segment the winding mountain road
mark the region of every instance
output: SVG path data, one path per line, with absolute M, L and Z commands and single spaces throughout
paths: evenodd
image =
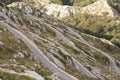
M 60 47 L 56 47 L 58 48 L 65 54 L 63 55 L 67 55 L 70 56 L 72 60 L 74 65 L 75 65 L 76 71 L 77 69 L 79 73 L 80 71 L 80 73 L 88 76 L 89 77 L 91 77 L 98 78 L 88 70 L 79 62 L 66 51 L 61 47 L 59 46 Z M 30 32 L 30 33 L 34 38 L 38 38 L 44 41 L 46 41 L 53 46 L 55 46 L 54 43 L 51 42 L 45 39 L 43 39 L 37 35 Z
M 84 44 L 97 51 L 101 53 L 109 59 L 110 65 L 113 70 L 118 74 L 120 75 L 120 70 L 116 64 L 114 58 L 112 58 L 112 57 L 107 54 L 109 53 L 106 53 L 99 49 L 91 45 L 80 35 L 72 30 L 70 27 L 66 26 L 66 28 L 67 28 L 69 33 L 74 35 L 74 36 L 78 37 L 80 42 Z
M 29 39 L 19 31 L 17 30 L 17 31 L 14 28 L 10 27 L 10 26 L 3 22 L 0 22 L 1 24 L 8 26 L 8 27 L 5 27 L 8 28 L 12 33 L 16 35 L 16 37 L 20 38 L 20 39 L 23 39 L 23 41 L 31 48 L 32 51 L 35 51 L 34 48 L 32 48 L 32 45 L 29 44 L 27 40 Z M 77 60 L 73 59 L 75 64 L 76 64 L 77 69 L 83 74 L 87 75 L 88 77 L 95 77 L 96 78 L 96 76 L 94 76 L 92 73 L 89 72 L 84 66 L 81 65 L 79 62 L 77 62 Z M 64 37 L 59 31 L 57 31 L 56 29 L 52 28 L 56 33 L 58 35 L 58 37 L 60 37 L 60 39 L 63 39 L 68 44 L 76 49 L 77 49 L 74 44 L 71 43 L 71 41 L 68 40 L 67 38 Z M 10 19 L 7 16 L 0 12 L 0 16 L 4 17 L 7 20 L 8 23 L 10 21 L 11 22 Z M 32 18 L 32 19 L 40 20 L 38 18 L 32 17 L 32 14 L 31 17 L 30 17 L 30 15 L 26 15 L 26 17 Z M 38 48 L 34 45 L 38 51 L 38 52 L 42 53 L 41 51 L 38 50 Z M 78 80 L 75 78 L 75 79 L 72 79 L 72 78 L 71 79 L 67 79 L 67 80 Z M 45 60 L 44 59 L 42 60 L 44 63 L 47 63 L 47 62 L 45 62 Z M 37 56 L 38 57 L 38 54 L 35 52 Z M 53 70 L 54 72 L 56 72 L 56 70 Z M 48 25 L 47 26 L 49 26 L 51 28 L 51 26 Z M 33 35 L 37 37 L 39 36 Z M 42 58 L 38 58 L 38 59 L 42 59 Z M 32 42 L 32 44 L 35 44 Z M 24 38 L 22 38 L 23 36 Z M 53 43 L 50 43 L 53 44 Z M 63 76 L 64 77 L 65 75 Z M 66 74 L 68 74 L 66 73 Z M 69 75 L 71 77 L 71 76 Z M 61 37 L 62 37 L 62 38 Z M 27 39 L 27 40 L 26 40 Z M 31 41 L 30 41 L 31 42 Z M 46 65 L 46 64 L 45 64 Z M 48 65 L 48 64 L 47 64 Z M 66 79 L 65 80 L 66 80 Z
M 59 31 L 53 27 L 47 24 L 44 24 L 54 31 L 59 39 L 61 39 L 70 46 L 79 51 L 79 50 L 75 45 L 73 42 L 68 39 Z M 73 62 L 74 60 L 75 68 L 82 74 L 84 74 L 88 76 L 88 77 L 92 77 L 96 78 L 96 76 L 89 71 L 81 64 L 74 58 L 72 57 Z M 31 18 L 30 15 L 25 15 L 28 17 L 32 19 L 39 20 L 39 18 L 35 17 L 34 18 L 31 14 Z M 52 42 L 51 44 L 53 44 Z M 67 52 L 67 54 L 68 54 L 68 53 Z
M 79 80 L 61 69 L 49 60 L 42 52 L 36 45 L 36 44 L 21 32 L 19 30 L 15 29 L 14 28 L 10 26 L 6 23 L 2 21 L 0 21 L 0 24 L 6 28 L 18 38 L 23 40 L 25 43 L 30 49 L 41 63 L 45 65 L 47 67 L 54 72 L 58 74 L 58 76 L 59 76 L 65 80 Z

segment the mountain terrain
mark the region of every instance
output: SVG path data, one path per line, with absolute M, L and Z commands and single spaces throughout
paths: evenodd
M 120 80 L 120 15 L 120 11 L 119 0 L 0 0 L 0 80 Z

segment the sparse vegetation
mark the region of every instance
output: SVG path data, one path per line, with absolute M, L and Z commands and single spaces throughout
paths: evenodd
M 5 72 L 4 72 L 0 70 L 0 79 L 5 80 L 36 80 L 28 76 L 23 75 L 19 76 L 21 75 L 12 74 Z
M 110 55 L 114 57 L 115 59 L 119 60 L 120 55 L 119 54 L 120 50 L 119 47 L 115 46 L 114 46 L 108 42 L 103 39 L 95 38 L 93 36 L 82 34 L 84 38 L 85 39 L 91 43 L 96 47 L 100 49 L 105 52 L 106 52 Z M 117 39 L 116 37 L 115 39 Z M 114 40 L 114 42 L 115 42 L 115 41 Z
M 65 22 L 69 22 L 73 24 L 74 25 L 74 29 L 81 31 L 84 33 L 88 34 L 102 38 L 105 38 L 109 40 L 113 38 L 115 35 L 120 34 L 120 28 L 119 30 L 120 23 L 117 23 L 117 20 L 119 20 L 119 18 L 112 18 L 105 15 L 101 16 L 94 15 L 84 14 L 77 14 L 74 16 L 70 16 L 63 19 Z
M 92 45 L 97 48 L 104 52 L 109 53 L 110 56 L 114 57 L 114 59 L 119 60 L 119 55 L 120 49 L 117 47 L 112 46 L 107 44 L 107 43 L 102 42 L 100 38 L 99 37 L 105 38 L 116 44 L 120 42 L 115 40 L 117 39 L 118 41 L 119 37 L 120 29 L 119 30 L 120 23 L 117 22 L 118 18 L 119 17 L 115 18 L 107 17 L 106 13 L 102 16 L 83 14 L 78 14 L 74 16 L 64 18 L 65 21 L 70 22 L 74 24 L 74 26 L 70 25 L 70 24 L 65 22 L 65 24 L 61 21 L 50 17 L 42 13 L 41 12 L 41 16 L 36 16 L 35 14 L 40 10 L 36 11 L 33 7 L 29 10 L 34 9 L 33 12 L 34 13 L 26 14 L 22 9 L 18 10 L 13 8 L 9 8 L 12 10 L 6 9 L 7 16 L 10 17 L 10 18 L 13 23 L 7 23 L 12 27 L 13 27 L 18 30 L 19 30 L 24 34 L 37 45 L 39 49 L 43 52 L 44 56 L 48 57 L 49 60 L 54 62 L 53 57 L 59 60 L 65 67 L 65 69 L 61 67 L 60 68 L 79 79 L 88 80 L 97 80 L 97 79 L 86 77 L 88 76 L 83 75 L 76 70 L 78 70 L 76 65 L 75 67 L 76 61 L 74 64 L 71 58 L 71 56 L 79 62 L 87 69 L 91 72 L 95 67 L 100 70 L 100 71 L 103 76 L 107 76 L 108 79 L 114 79 L 118 80 L 117 74 L 113 71 L 110 70 L 109 62 L 107 58 L 98 51 L 92 47 L 88 46 L 80 41 L 77 36 L 76 36 L 72 34 L 68 33 L 68 29 L 64 26 L 70 27 L 74 30 L 73 31 L 77 32 Z M 2 26 L 0 26 L 0 41 L 4 43 L 5 44 L 0 45 L 0 68 L 13 70 L 17 72 L 25 72 L 23 71 L 27 69 L 29 70 L 33 70 L 39 74 L 47 80 L 51 80 L 49 77 L 51 76 L 52 72 L 40 63 L 35 60 L 35 56 L 30 55 L 31 51 L 30 50 L 23 41 L 18 39 L 6 29 Z M 77 47 L 77 49 L 73 48 L 73 46 L 69 46 L 69 44 L 66 44 L 63 40 L 59 38 L 61 36 L 56 36 L 56 33 L 51 29 L 54 28 L 58 30 L 64 37 L 70 40 L 70 42 L 71 42 L 75 43 L 73 45 Z M 76 3 L 72 4 L 73 5 L 84 6 L 90 4 L 94 2 L 93 0 L 78 0 L 82 3 L 78 4 L 77 3 L 77 0 L 69 0 L 72 2 L 76 2 Z M 19 57 L 15 58 L 13 55 L 23 51 L 27 51 L 23 59 Z M 16 79 L 17 80 L 21 76 L 15 75 L 13 76 L 10 74 L 12 80 Z M 94 38 L 86 36 L 89 34 L 96 36 L 98 37 Z M 66 55 L 64 51 L 64 50 L 70 54 L 70 56 Z M 8 80 L 6 76 L 1 78 L 4 80 Z M 1 17 L 0 18 L 1 22 L 6 20 Z M 37 36 L 32 35 L 32 33 L 36 34 Z M 14 22 L 17 26 L 13 26 Z M 116 66 L 120 66 L 118 62 Z M 1 71 L 0 73 L 0 79 L 1 77 Z M 4 75 L 8 75 L 10 73 L 8 73 Z M 61 3 L 59 3 L 63 5 L 65 4 Z M 40 37 L 44 39 L 37 38 Z M 26 78 L 28 79 L 26 80 L 32 80 L 30 79 Z M 52 52 L 56 52 L 57 53 L 52 53 Z M 32 17 L 28 17 L 28 15 L 30 16 Z M 28 32 L 32 32 L 31 34 Z M 52 57 L 49 55 L 53 55 Z M 85 32 L 85 35 L 81 35 L 84 34 Z M 20 78 L 23 80 L 25 79 Z M 83 33 L 80 32 L 82 31 Z M 15 67 L 14 65 L 15 62 Z
M 111 40 L 111 42 L 115 44 L 119 47 L 120 47 L 120 34 L 118 34 L 114 36 Z
M 93 3 L 94 2 L 98 0 L 74 0 L 73 3 L 74 6 L 82 6 L 80 7 L 86 6 Z
M 111 0 L 113 8 L 116 9 L 120 14 L 120 6 L 119 3 L 120 5 L 120 0 Z
M 79 54 L 80 52 L 74 49 L 70 46 L 69 46 L 63 42 L 60 43 L 65 47 L 67 51 L 73 54 L 74 53 L 75 54 Z
M 0 0 L 0 2 L 4 3 L 5 4 L 9 4 L 13 2 L 20 1 L 22 0 Z
M 108 58 L 104 56 L 101 54 L 96 53 L 94 56 L 94 58 L 98 61 L 103 65 L 108 65 L 109 63 L 109 62 Z
M 0 47 L 0 57 L 6 60 L 10 60 L 8 59 L 12 58 L 13 55 L 20 51 L 28 51 L 29 54 L 30 51 L 26 45 L 25 46 L 24 42 L 16 38 L 14 37 L 16 36 L 11 36 L 12 34 L 8 31 L 6 30 L 7 31 L 3 31 L 6 29 L 1 28 L 3 27 L 1 25 L 0 27 L 2 30 L 1 34 L 0 32 L 1 36 L 0 34 L 0 39 L 2 40 L 4 44 L 1 46 Z M 18 46 L 19 44 L 19 48 Z M 3 56 L 4 56 L 4 57 L 3 58 Z
M 1 63 L 0 68 L 10 69 L 13 70 L 17 72 L 23 72 L 25 70 L 24 67 L 19 67 L 23 65 L 26 67 L 28 67 L 26 68 L 32 70 L 34 69 L 30 67 L 34 67 L 35 71 L 39 73 L 40 72 L 42 72 L 46 75 L 44 75 L 41 73 L 40 75 L 44 76 L 46 80 L 47 79 L 49 80 L 49 78 L 46 78 L 48 77 L 46 76 L 51 74 L 51 70 L 50 72 L 49 69 L 45 68 L 42 64 L 38 63 L 35 62 L 37 62 L 34 58 L 34 56 L 31 60 L 30 58 L 31 56 L 30 52 L 31 53 L 30 49 L 27 46 L 23 41 L 16 38 L 15 36 L 2 26 L 0 26 L 0 31 L 3 31 L 1 32 L 0 32 L 1 36 L 0 34 L 0 39 L 3 43 L 3 45 L 0 45 L 0 65 Z M 4 80 L 22 80 L 20 79 L 25 80 L 35 80 L 26 76 L 20 76 L 7 73 L 0 73 L 0 78 Z M 18 53 L 19 52 L 23 52 L 21 51 L 25 52 L 24 51 L 26 52 L 24 56 L 26 57 L 22 58 L 16 57 L 18 58 L 16 58 L 12 56 Z M 17 62 L 16 66 L 13 66 L 14 62 L 14 61 L 12 62 L 11 60 L 15 60 L 16 64 Z M 42 67 L 42 69 L 40 69 L 40 67 L 33 65 L 36 64 Z M 5 64 L 5 66 L 1 66 L 3 64 Z

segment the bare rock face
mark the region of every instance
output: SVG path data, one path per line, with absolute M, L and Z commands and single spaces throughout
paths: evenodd
M 28 0 L 30 1 L 23 0 L 23 3 L 19 3 L 21 5 L 25 5 L 24 1 L 25 2 L 30 2 L 34 3 L 33 5 L 39 9 L 41 9 L 42 12 L 47 14 L 48 15 L 52 16 L 59 19 L 63 18 L 67 16 L 72 16 L 76 14 L 77 13 L 86 13 L 94 15 L 101 15 L 105 14 L 112 17 L 115 15 L 118 15 L 119 13 L 111 7 L 111 2 L 108 0 L 99 0 L 89 5 L 84 7 L 74 6 L 62 5 L 54 4 L 50 4 L 50 1 L 48 0 Z M 14 6 L 18 4 L 18 3 L 11 3 L 13 4 L 11 5 L 11 4 L 8 6 L 13 6 L 12 7 Z
M 49 15 L 54 16 L 56 18 L 60 19 L 64 17 L 73 15 L 77 13 L 86 13 L 94 15 L 101 15 L 105 14 L 112 17 L 115 15 L 118 15 L 118 12 L 112 8 L 110 4 L 111 4 L 109 0 L 97 0 L 99 1 L 95 2 L 94 3 L 89 5 L 85 7 L 73 6 L 67 6 L 63 5 L 51 4 L 46 5 L 43 7 L 44 13 L 48 14 Z
M 54 17 L 59 19 L 64 17 L 73 15 L 78 11 L 74 8 L 76 7 L 68 6 L 63 5 L 65 6 L 54 4 L 50 4 L 48 5 L 47 5 L 42 9 L 44 13 L 48 14 L 49 15 L 54 16 Z
M 83 7 L 82 12 L 83 13 L 94 14 L 92 15 L 96 14 L 99 15 L 106 14 L 113 17 L 115 13 L 118 13 L 114 11 L 116 10 L 113 11 L 113 9 L 110 5 L 110 1 L 106 0 L 100 0 L 96 2 L 95 2 L 92 4 L 85 7 Z

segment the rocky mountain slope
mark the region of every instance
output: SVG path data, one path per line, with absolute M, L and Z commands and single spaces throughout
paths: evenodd
M 83 7 L 75 6 L 77 7 L 69 6 L 64 5 L 64 6 L 56 4 L 49 4 L 44 6 L 43 9 L 46 14 L 53 16 L 60 19 L 66 16 L 76 15 L 74 14 L 79 13 L 86 13 L 91 14 L 95 15 L 93 14 L 101 15 L 105 13 L 109 15 L 110 16 L 119 15 L 119 13 L 110 6 L 109 0 L 99 0 L 87 6 Z
M 52 13 L 48 15 L 46 14 L 45 10 L 44 10 L 46 6 L 53 5 L 53 6 L 47 8 L 49 8 L 53 7 L 55 11 L 57 7 L 58 8 L 58 12 L 61 11 L 60 15 L 63 17 L 69 16 L 65 14 L 67 14 L 73 15 L 73 13 L 66 12 L 68 8 L 71 12 L 71 10 L 75 9 L 75 12 L 80 10 L 83 9 L 84 8 L 81 8 L 70 6 L 63 6 L 55 4 L 48 4 L 51 2 L 47 1 L 45 5 L 43 0 L 34 0 L 39 3 L 43 3 L 44 4 L 38 5 L 34 5 L 37 4 L 30 1 L 24 0 L 23 1 L 25 2 L 15 2 L 11 4 L 7 5 L 3 5 L 1 2 L 0 9 L 0 79 L 3 80 L 58 80 L 119 80 L 120 78 L 120 48 L 116 45 L 112 43 L 108 40 L 90 35 L 83 32 L 78 29 L 75 28 L 77 27 L 68 22 L 64 22 L 56 18 L 49 16 L 54 13 Z M 87 5 L 89 6 L 83 7 L 86 8 L 90 8 L 91 5 Z M 53 16 L 58 17 L 55 13 Z M 95 4 L 99 2 L 96 2 L 92 4 Z M 49 9 L 48 12 L 50 12 Z M 87 12 L 90 13 L 92 12 Z
M 111 6 L 112 3 L 108 0 L 98 0 L 94 2 L 89 5 L 81 7 L 79 6 L 73 6 L 65 5 L 53 4 L 54 2 L 54 0 L 52 4 L 52 1 L 46 0 L 40 0 L 42 1 L 38 0 L 34 0 L 30 1 L 22 0 L 25 2 L 30 2 L 34 3 L 35 7 L 40 8 L 42 12 L 43 12 L 49 15 L 59 19 L 63 18 L 67 16 L 72 16 L 76 14 L 77 13 L 86 13 L 94 15 L 94 14 L 97 15 L 108 14 L 108 16 L 110 16 L 119 15 L 118 11 L 117 11 L 113 8 Z M 10 6 L 17 5 L 17 3 L 12 3 L 14 4 L 8 5 Z

